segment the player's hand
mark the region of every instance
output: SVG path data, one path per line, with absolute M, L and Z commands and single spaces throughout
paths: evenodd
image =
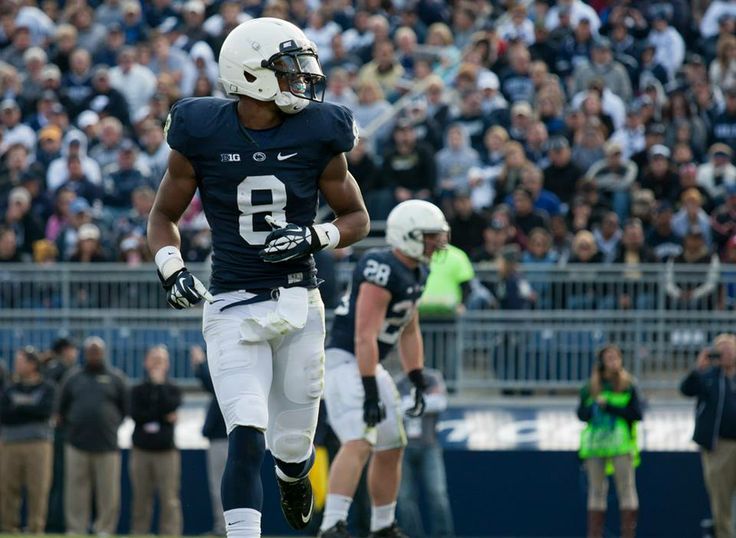
M 307 256 L 322 247 L 315 240 L 315 236 L 311 227 L 276 221 L 272 216 L 268 215 L 264 219 L 274 230 L 266 237 L 265 248 L 258 253 L 263 260 L 270 263 L 278 263 Z
M 167 293 L 167 302 L 172 308 L 179 309 L 183 309 L 191 307 L 199 303 L 203 298 L 211 303 L 214 299 L 202 282 L 189 272 L 186 268 L 182 268 L 167 279 L 163 279 L 159 271 L 159 277 L 163 286 Z
M 363 376 L 362 380 L 365 393 L 363 408 L 363 420 L 368 427 L 374 427 L 386 417 L 385 407 L 380 400 L 375 376 Z
M 420 416 L 425 412 L 426 404 L 424 397 L 424 393 L 427 387 L 425 378 L 421 369 L 417 369 L 411 371 L 407 374 L 413 385 L 412 392 L 413 406 L 406 410 L 405 414 L 409 417 L 415 418 Z

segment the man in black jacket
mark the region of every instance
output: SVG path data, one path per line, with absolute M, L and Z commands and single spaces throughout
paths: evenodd
M 705 484 L 709 495 L 716 537 L 733 537 L 732 514 L 732 500 L 736 490 L 736 335 L 723 333 L 715 338 L 713 347 L 703 349 L 698 356 L 696 366 L 681 383 L 680 390 L 686 396 L 697 397 L 697 412 L 693 439 L 700 447 Z
M 46 521 L 48 496 L 51 484 L 53 455 L 52 446 L 53 431 L 50 420 L 53 409 L 55 386 L 44 380 L 40 373 L 41 362 L 35 349 L 29 346 L 16 351 L 14 363 L 14 380 L 4 391 L 0 405 L 2 428 L 0 438 L 3 443 L 2 458 L 2 472 L 0 516 L 2 520 L 2 531 L 6 533 L 20 533 L 20 511 L 24 488 L 27 496 L 27 520 L 28 532 L 35 534 L 44 533 Z
M 177 418 L 176 412 L 182 401 L 181 390 L 167 379 L 169 364 L 169 353 L 164 345 L 150 347 L 146 354 L 144 365 L 146 372 L 146 379 L 131 390 L 131 416 L 135 423 L 132 439 L 133 446 L 130 462 L 130 476 L 132 488 L 132 517 L 131 528 L 134 535 L 150 534 L 154 495 L 158 492 L 160 511 L 159 534 L 177 536 L 182 532 L 182 517 L 180 497 L 180 479 L 181 475 L 180 454 L 174 443 L 174 429 Z
M 106 363 L 106 344 L 101 338 L 93 336 L 86 339 L 83 345 L 84 365 L 68 373 L 61 387 L 58 405 L 58 419 L 67 429 L 67 441 L 65 453 L 65 513 L 67 534 L 87 534 L 91 510 L 93 490 L 95 495 L 96 517 L 93 531 L 110 535 L 116 533 L 120 508 L 120 454 L 117 437 L 117 431 L 129 409 L 129 392 L 124 374 Z

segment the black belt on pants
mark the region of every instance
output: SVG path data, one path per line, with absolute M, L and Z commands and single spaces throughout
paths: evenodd
M 253 297 L 228 304 L 220 308 L 220 312 L 233 307 L 259 303 L 271 300 L 278 300 L 279 294 L 279 289 L 256 289 L 254 290 L 247 290 L 246 293 L 254 293 Z

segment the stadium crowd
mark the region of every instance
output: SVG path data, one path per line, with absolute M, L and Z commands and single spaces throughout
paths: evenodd
M 359 181 L 374 219 L 382 220 L 397 202 L 413 197 L 438 201 L 451 220 L 453 241 L 475 261 L 496 261 L 506 243 L 518 244 L 522 263 L 680 262 L 702 264 L 736 260 L 736 35 L 736 3 L 728 0 L 655 2 L 557 0 L 511 1 L 366 0 L 362 2 L 301 0 L 152 1 L 124 0 L 8 0 L 0 12 L 0 204 L 0 262 L 121 261 L 134 265 L 151 259 L 143 238 L 154 193 L 166 167 L 165 119 L 173 102 L 187 96 L 222 96 L 216 60 L 225 35 L 240 22 L 255 15 L 287 18 L 301 26 L 318 47 L 328 84 L 325 100 L 344 104 L 354 112 L 363 140 L 349 155 L 350 170 Z M 203 261 L 209 253 L 209 229 L 196 199 L 182 221 L 186 261 Z

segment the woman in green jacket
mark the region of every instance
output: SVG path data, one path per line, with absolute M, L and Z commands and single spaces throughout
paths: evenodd
M 588 538 L 602 538 L 607 505 L 608 475 L 613 474 L 621 513 L 621 538 L 635 538 L 638 510 L 638 499 L 635 482 L 634 469 L 638 465 L 637 424 L 642 418 L 641 403 L 634 380 L 629 372 L 623 368 L 621 351 L 616 345 L 608 344 L 598 352 L 597 361 L 589 381 L 581 390 L 579 406 L 577 412 L 579 419 L 587 423 L 581 434 L 579 456 L 585 463 L 589 487 L 587 504 L 588 514 Z

